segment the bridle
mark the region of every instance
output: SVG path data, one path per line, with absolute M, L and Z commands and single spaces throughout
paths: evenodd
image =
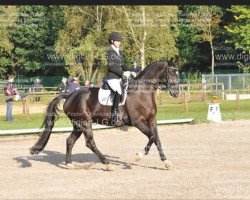
M 165 80 L 163 81 L 158 81 L 155 83 L 153 83 L 148 80 L 141 79 L 143 80 L 137 79 L 132 79 L 130 80 L 135 80 L 137 82 L 137 86 L 133 89 L 134 91 L 138 89 L 139 82 L 142 82 L 149 86 L 150 86 L 155 90 L 160 89 L 168 91 L 170 90 L 171 86 L 178 84 L 179 83 L 171 82 L 169 70 L 171 69 L 175 69 L 177 73 L 178 71 L 178 69 L 174 67 L 171 67 L 167 66 L 167 69 L 161 77 L 160 79 Z
M 171 87 L 172 86 L 178 84 L 178 83 L 173 82 L 169 81 L 171 80 L 170 76 L 169 69 L 175 69 L 178 74 L 178 69 L 174 67 L 170 67 L 168 66 L 166 71 L 164 72 L 163 77 L 164 77 L 163 80 L 165 81 L 158 81 L 157 83 L 153 83 L 149 81 L 141 80 L 144 82 L 148 85 L 152 86 L 155 90 L 160 89 L 166 89 L 164 90 L 169 91 Z
M 178 68 L 174 67 L 169 67 L 167 68 L 167 72 L 166 76 L 167 74 L 166 83 L 164 84 L 166 87 L 166 89 L 168 92 L 171 87 L 172 86 L 176 85 L 179 83 L 173 82 L 171 82 L 170 73 L 169 74 L 169 69 L 175 69 L 176 73 L 180 73 L 178 72 Z

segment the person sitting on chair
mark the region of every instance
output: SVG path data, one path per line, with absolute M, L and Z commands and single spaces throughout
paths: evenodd
M 121 50 L 119 49 L 121 42 L 123 39 L 120 33 L 116 32 L 113 32 L 109 35 L 108 42 L 110 46 L 107 50 L 107 57 L 108 71 L 105 77 L 104 76 L 104 81 L 106 81 L 115 94 L 114 95 L 113 105 L 111 109 L 111 123 L 115 125 L 118 121 L 117 113 L 118 111 L 118 107 L 120 100 L 122 92 L 121 85 L 123 76 L 128 77 L 126 78 L 130 77 L 131 73 L 135 76 L 136 76 L 135 72 L 131 72 L 127 65 L 126 65 L 124 56 Z

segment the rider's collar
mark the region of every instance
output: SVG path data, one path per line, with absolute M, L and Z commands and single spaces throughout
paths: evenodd
M 118 55 L 120 55 L 119 51 L 119 47 L 117 47 L 113 44 L 111 44 L 111 47 L 116 51 Z

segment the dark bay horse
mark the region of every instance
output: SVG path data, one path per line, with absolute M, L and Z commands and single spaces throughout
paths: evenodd
M 153 63 L 142 71 L 138 76 L 129 83 L 128 92 L 126 102 L 121 108 L 119 114 L 122 119 L 122 125 L 135 126 L 148 137 L 148 142 L 145 148 L 141 152 L 136 154 L 138 159 L 139 159 L 148 154 L 150 148 L 153 143 L 156 145 L 161 159 L 167 169 L 171 168 L 172 164 L 166 157 L 162 149 L 160 139 L 158 134 L 156 117 L 157 111 L 155 99 L 155 94 L 158 88 L 170 92 L 170 95 L 174 97 L 178 97 L 179 91 L 179 77 L 178 70 L 175 63 L 171 61 L 161 61 Z M 100 104 L 97 97 L 99 88 L 82 88 L 68 95 L 64 95 L 62 94 L 54 98 L 49 104 L 46 111 L 46 115 L 43 124 L 45 128 L 40 134 L 38 141 L 35 144 L 30 150 L 31 155 L 37 154 L 43 150 L 48 141 L 57 116 L 59 111 L 58 106 L 62 99 L 66 98 L 63 108 L 64 111 L 71 121 L 73 125 L 73 130 L 68 138 L 66 142 L 66 164 L 71 166 L 71 159 L 72 149 L 76 141 L 81 135 L 83 132 L 86 142 L 86 146 L 92 150 L 98 157 L 102 163 L 106 165 L 107 170 L 111 170 L 112 166 L 109 162 L 96 146 L 93 135 L 92 128 L 92 122 L 111 126 L 111 106 L 105 106 Z

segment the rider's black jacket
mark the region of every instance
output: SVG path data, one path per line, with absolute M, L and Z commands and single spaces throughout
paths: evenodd
M 104 80 L 115 79 L 117 79 L 122 78 L 123 72 L 126 71 L 130 71 L 132 70 L 128 68 L 125 62 L 124 56 L 122 52 L 122 51 L 119 50 L 120 55 L 118 55 L 116 51 L 111 47 L 110 46 L 107 50 L 107 54 L 106 55 L 107 57 L 108 71 L 105 77 L 104 76 Z

